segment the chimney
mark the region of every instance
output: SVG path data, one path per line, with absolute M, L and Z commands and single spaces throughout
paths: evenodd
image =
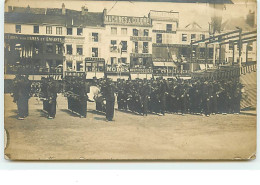
M 62 7 L 62 15 L 65 15 L 66 13 L 65 4 L 63 2 Z
M 8 6 L 8 12 L 12 12 L 13 10 L 13 6 Z
M 85 15 L 86 13 L 87 11 L 88 13 L 88 8 L 84 6 L 82 6 L 81 9 L 81 15 Z
M 26 9 L 26 12 L 29 13 L 30 11 L 30 6 L 28 5 Z
M 108 9 L 104 8 L 103 12 L 104 18 L 107 14 L 107 10 Z

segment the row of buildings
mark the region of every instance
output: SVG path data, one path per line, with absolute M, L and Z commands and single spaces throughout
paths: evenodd
M 191 41 L 200 40 L 209 37 L 209 29 L 203 29 L 198 23 L 193 22 L 183 27 L 179 27 L 179 12 L 155 11 L 151 10 L 148 16 L 139 17 L 108 15 L 106 9 L 101 12 L 89 12 L 87 8 L 83 6 L 80 11 L 66 9 L 64 3 L 61 8 L 40 8 L 18 7 L 10 6 L 5 14 L 5 74 L 16 74 L 18 71 L 36 75 L 63 73 L 64 76 L 68 73 L 80 74 L 82 73 L 86 74 L 87 79 L 100 78 L 107 76 L 111 78 L 149 78 L 156 76 L 172 77 L 176 75 L 188 75 L 190 71 L 199 70 L 203 68 L 201 64 L 205 65 L 205 46 L 195 48 L 196 52 L 191 51 L 190 46 Z M 208 49 L 208 63 L 211 64 L 218 56 L 211 45 Z M 228 62 L 228 55 L 229 50 L 228 45 L 223 52 L 228 54 L 222 56 L 222 62 Z M 254 51 L 252 46 L 251 52 L 254 57 Z M 195 55 L 192 60 L 190 55 Z M 249 60 L 256 60 L 252 58 Z

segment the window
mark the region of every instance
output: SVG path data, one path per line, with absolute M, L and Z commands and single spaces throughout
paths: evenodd
M 195 41 L 196 39 L 196 34 L 191 34 L 191 41 Z
M 39 25 L 34 25 L 34 26 L 33 29 L 34 27 L 33 33 L 39 33 Z
M 127 52 L 127 41 L 121 41 L 122 48 L 121 51 L 123 52 Z
M 46 53 L 53 53 L 53 44 L 51 43 L 46 43 Z
M 127 35 L 127 28 L 121 28 L 121 35 Z
M 72 35 L 73 33 L 72 28 L 67 28 L 67 35 Z
M 205 38 L 205 34 L 200 34 L 200 40 L 206 39 Z
M 156 34 L 156 43 L 162 43 L 162 34 Z
M 62 35 L 62 27 L 56 27 L 56 34 L 58 35 Z
M 77 28 L 77 35 L 83 35 L 83 29 L 81 28 Z
M 172 31 L 172 24 L 166 24 L 166 31 Z
M 52 34 L 52 26 L 46 26 L 46 34 Z
M 72 45 L 66 45 L 67 54 L 70 55 L 72 55 L 73 52 Z
M 34 54 L 37 54 L 35 55 L 39 54 L 39 44 L 35 43 L 33 45 L 34 50 Z
M 138 42 L 134 42 L 134 52 L 137 53 L 138 53 Z
M 113 65 L 117 65 L 117 62 L 116 57 L 111 57 L 111 63 L 112 67 Z
M 138 30 L 137 29 L 133 29 L 133 36 L 138 36 Z
M 98 42 L 99 38 L 98 40 L 98 33 L 92 33 L 92 42 Z
M 148 53 L 148 42 L 143 42 L 143 53 Z
M 92 57 L 98 57 L 98 48 L 92 48 Z
M 252 42 L 249 42 L 247 46 L 248 50 L 249 51 L 253 51 L 253 46 Z
M 16 32 L 17 33 L 21 33 L 21 25 L 17 25 L 15 26 Z
M 83 71 L 83 62 L 81 61 L 76 61 L 76 66 L 77 64 L 76 69 L 76 71 Z
M 144 36 L 149 36 L 149 30 L 148 29 L 144 29 Z
M 127 58 L 123 57 L 121 59 L 121 63 L 122 63 L 126 64 L 127 62 Z
M 229 50 L 233 50 L 233 42 L 229 42 Z
M 62 44 L 57 44 L 56 47 L 56 54 L 62 54 L 62 48 L 63 50 Z
M 117 28 L 115 27 L 111 27 L 111 34 L 113 35 L 117 35 Z
M 182 34 L 182 41 L 187 41 L 187 34 Z
M 110 51 L 113 52 L 117 52 L 117 41 L 115 40 L 111 40 L 111 44 Z
M 77 55 L 83 55 L 83 46 L 81 45 L 77 45 Z
M 72 69 L 72 61 L 67 61 L 66 63 L 67 71 L 71 71 Z

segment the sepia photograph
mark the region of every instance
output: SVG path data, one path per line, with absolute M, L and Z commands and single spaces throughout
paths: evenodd
M 4 98 L 5 160 L 149 160 L 251 160 L 256 158 L 257 122 L 257 2 L 253 0 L 188 0 L 144 1 L 136 0 L 130 1 L 44 0 L 6 0 L 4 11 L 4 72 Z

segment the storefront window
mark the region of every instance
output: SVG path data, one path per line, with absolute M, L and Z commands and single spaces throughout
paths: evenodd
M 182 34 L 182 41 L 187 41 L 187 34 Z
M 77 45 L 77 55 L 83 55 L 83 46 L 81 45 Z
M 98 42 L 99 38 L 98 40 L 98 33 L 92 33 L 92 42 Z
M 56 27 L 56 34 L 58 35 L 62 35 L 62 27 Z
M 143 42 L 143 53 L 148 53 L 149 52 L 148 47 L 148 42 Z
M 138 36 L 138 30 L 137 29 L 133 29 L 133 36 Z
M 166 24 L 166 31 L 172 31 L 172 24 Z
M 34 27 L 32 28 L 34 28 L 33 32 L 35 33 L 39 33 L 39 25 L 34 25 Z
M 115 27 L 111 27 L 111 34 L 113 35 L 117 35 L 117 28 Z
M 110 52 L 117 52 L 117 41 L 115 40 L 111 40 Z
M 127 35 L 127 28 L 121 28 L 121 35 Z
M 53 44 L 51 43 L 47 43 L 46 46 L 46 53 L 53 53 Z
M 92 48 L 92 57 L 98 57 L 98 48 Z
M 149 36 L 149 30 L 148 29 L 144 29 L 144 36 Z
M 67 54 L 70 55 L 72 55 L 73 49 L 72 50 L 72 45 L 66 45 Z
M 156 43 L 162 43 L 162 34 L 156 34 Z
M 33 44 L 34 50 L 34 54 L 37 54 L 35 55 L 39 54 L 39 44 L 35 43 Z
M 233 42 L 229 42 L 229 50 L 233 50 Z
M 73 33 L 72 28 L 67 28 L 67 35 L 72 35 Z
M 83 29 L 81 28 L 77 28 L 77 35 L 83 35 Z
M 21 33 L 21 25 L 17 25 L 15 26 L 16 32 L 17 33 Z
M 52 34 L 52 26 L 46 26 L 46 34 Z

